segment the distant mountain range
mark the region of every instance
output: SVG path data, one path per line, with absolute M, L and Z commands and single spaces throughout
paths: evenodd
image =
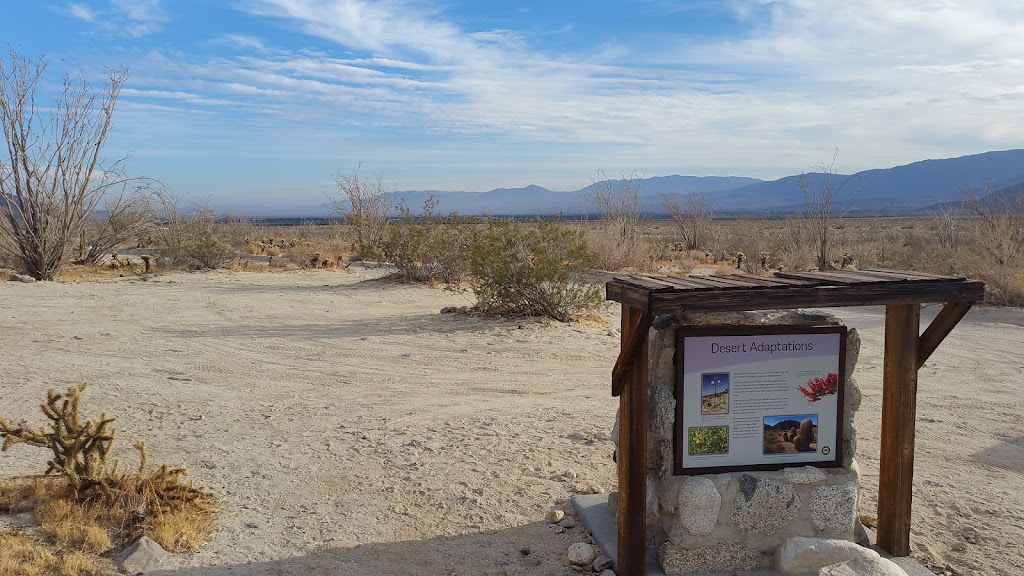
M 650 216 L 665 215 L 662 200 L 666 195 L 684 197 L 691 194 L 704 194 L 720 214 L 738 213 L 781 214 L 791 213 L 804 203 L 798 174 L 770 181 L 730 176 L 667 176 L 628 180 L 607 180 L 573 191 L 555 191 L 536 185 L 519 188 L 500 188 L 486 192 L 402 191 L 393 193 L 394 198 L 416 209 L 432 194 L 438 201 L 438 210 L 445 213 L 455 211 L 465 215 L 515 215 L 582 214 L 594 212 L 592 197 L 595 186 L 609 186 L 620 189 L 628 183 L 636 189 L 641 210 Z M 833 182 L 846 183 L 833 208 L 850 213 L 867 214 L 903 214 L 924 213 L 949 203 L 959 205 L 967 188 L 983 194 L 988 190 L 1008 189 L 1024 182 L 1024 149 L 991 152 L 948 159 L 926 160 L 892 168 L 867 170 L 850 175 L 833 174 Z M 803 175 L 816 186 L 821 186 L 825 175 L 817 173 Z

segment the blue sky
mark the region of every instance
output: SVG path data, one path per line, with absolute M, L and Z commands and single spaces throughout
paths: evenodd
M 729 0 L 585 2 L 504 2 L 408 0 L 210 0 L 5 0 L 0 37 L 29 55 L 45 54 L 56 72 L 61 61 L 99 79 L 104 66 L 127 66 L 133 74 L 119 101 L 107 153 L 112 159 L 129 153 L 128 171 L 162 180 L 181 195 L 211 198 L 216 207 L 240 212 L 303 211 L 323 204 L 334 174 L 360 163 L 394 189 L 482 190 L 538 184 L 561 191 L 588 185 L 600 168 L 608 173 L 734 175 L 773 178 L 808 170 L 840 150 L 837 168 L 844 172 L 1021 146 L 1024 126 L 1024 3 L 1005 0 Z
M 729 386 L 729 373 L 706 373 L 701 375 L 701 394 L 702 396 L 714 394 L 718 392 L 726 391 Z M 716 386 L 714 381 L 717 376 L 718 381 L 718 385 Z

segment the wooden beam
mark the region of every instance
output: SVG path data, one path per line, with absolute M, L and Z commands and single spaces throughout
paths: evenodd
M 618 453 L 618 489 L 617 532 L 618 562 L 616 573 L 620 576 L 644 576 L 646 553 L 647 435 L 649 393 L 648 388 L 648 328 L 643 327 L 644 311 L 623 305 L 622 314 L 622 353 L 627 352 L 627 336 L 634 327 L 643 328 L 635 333 L 637 349 L 631 369 L 627 374 L 620 398 L 620 415 Z
M 886 306 L 881 433 L 881 448 L 879 478 L 877 544 L 894 556 L 908 556 L 910 552 L 910 540 L 916 412 L 917 364 L 919 349 L 920 304 L 894 304 Z
M 616 397 L 620 395 L 625 384 L 630 370 L 636 366 L 637 355 L 640 345 L 647 347 L 648 333 L 652 323 L 652 317 L 641 310 L 629 328 L 628 335 L 624 327 L 621 337 L 623 346 L 613 368 L 612 377 L 612 396 Z M 627 308 L 634 310 L 634 308 L 623 306 L 623 315 Z
M 963 281 L 959 282 L 932 282 L 916 284 L 900 284 L 886 283 L 837 286 L 796 287 L 762 290 L 725 289 L 716 291 L 685 291 L 652 293 L 649 313 L 655 316 L 690 311 L 708 312 L 854 306 L 925 303 L 935 302 L 978 301 L 984 296 L 984 283 L 979 281 Z
M 935 317 L 920 338 L 917 360 L 917 368 L 921 367 L 945 338 L 974 305 L 973 301 L 948 302 Z

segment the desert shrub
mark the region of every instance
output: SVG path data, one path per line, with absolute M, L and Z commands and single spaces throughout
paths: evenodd
M 390 222 L 381 244 L 381 252 L 386 260 L 396 267 L 398 277 L 404 281 L 415 282 L 438 282 L 453 283 L 461 281 L 468 272 L 469 265 L 466 256 L 471 229 L 471 222 L 455 213 L 443 217 L 437 213 L 437 200 L 430 195 L 424 203 L 421 216 L 416 217 L 406 204 L 399 205 L 399 216 L 397 220 Z
M 598 177 L 589 188 L 588 197 L 592 208 L 598 215 L 600 221 L 586 228 L 589 232 L 588 241 L 593 267 L 604 270 L 613 271 L 630 268 L 640 270 L 650 268 L 655 254 L 655 248 L 642 234 L 638 194 L 639 181 L 634 174 L 617 181 L 608 180 L 601 171 Z
M 29 483 L 0 483 L 0 511 L 8 509 L 15 498 L 28 494 L 41 495 L 35 511 L 44 535 L 57 547 L 92 552 L 106 551 L 114 540 L 123 546 L 142 535 L 147 535 L 169 550 L 196 550 L 211 531 L 215 504 L 212 495 L 186 481 L 187 470 L 163 465 L 154 469 L 147 464 L 145 445 L 140 440 L 133 445 L 139 454 L 139 466 L 134 470 L 126 470 L 117 459 L 111 463 L 108 458 L 115 438 L 114 419 L 103 414 L 97 418 L 85 419 L 80 412 L 80 395 L 85 388 L 83 384 L 69 388 L 63 395 L 50 389 L 42 409 L 49 423 L 38 428 L 0 418 L 0 435 L 3 452 L 20 443 L 45 449 L 52 453 L 42 480 Z
M 169 260 L 172 266 L 183 267 L 191 269 L 216 269 L 225 266 L 235 258 L 236 252 L 229 242 L 222 238 L 217 215 L 206 203 L 197 203 L 188 208 L 182 208 L 180 199 L 166 193 L 153 194 L 149 208 L 152 220 L 160 223 L 152 228 L 154 243 L 161 255 Z
M 352 231 L 355 257 L 364 260 L 378 257 L 388 224 L 388 217 L 393 207 L 393 201 L 388 195 L 380 175 L 372 179 L 360 176 L 361 164 L 357 164 L 349 173 L 338 173 L 334 176 L 338 192 L 329 196 L 335 211 Z
M 706 248 L 711 240 L 710 229 L 715 213 L 709 196 L 705 194 L 689 194 L 682 198 L 678 196 L 663 196 L 662 204 L 674 223 L 684 248 L 691 251 Z
M 565 321 L 594 311 L 603 305 L 603 293 L 599 287 L 586 281 L 581 275 L 580 270 L 592 257 L 583 233 L 579 229 L 562 226 L 551 220 L 541 220 L 531 226 L 511 219 L 489 220 L 485 227 L 475 233 L 469 251 L 470 272 L 473 278 L 473 288 L 478 300 L 477 307 L 487 313 L 537 315 Z

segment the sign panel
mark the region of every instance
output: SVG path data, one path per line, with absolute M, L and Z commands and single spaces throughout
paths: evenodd
M 802 465 L 833 467 L 841 464 L 843 388 L 842 384 L 845 367 L 846 331 L 845 326 L 726 326 L 679 328 L 677 336 L 676 374 L 675 474 L 717 473 L 740 470 L 769 470 Z

